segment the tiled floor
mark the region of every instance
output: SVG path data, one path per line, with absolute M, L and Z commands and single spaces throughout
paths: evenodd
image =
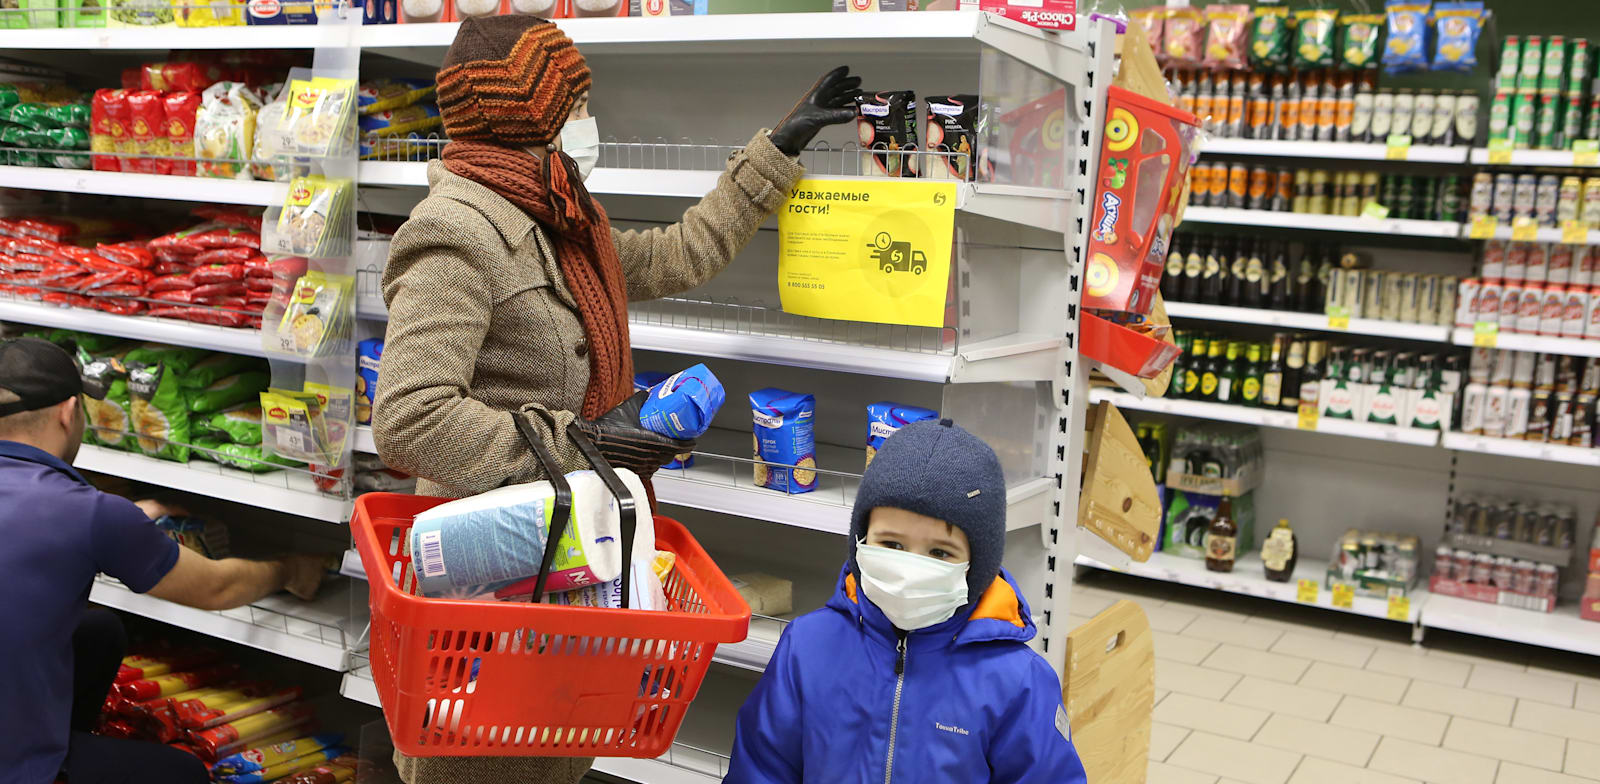
M 1125 597 L 1141 604 L 1155 629 L 1156 691 L 1148 782 L 1154 784 L 1591 784 L 1600 782 L 1600 659 L 1430 630 L 1424 645 L 1412 645 L 1407 625 L 1101 572 L 1085 571 L 1074 585 L 1073 605 L 1080 622 Z

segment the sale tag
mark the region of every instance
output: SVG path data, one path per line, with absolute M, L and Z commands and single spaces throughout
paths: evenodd
M 1387 611 L 1387 617 L 1393 620 L 1404 621 L 1409 620 L 1410 612 L 1408 596 L 1391 593 L 1388 598 Z
M 1319 589 L 1319 585 L 1315 580 L 1307 579 L 1298 579 L 1297 600 L 1303 603 L 1315 604 L 1318 599 Z
M 1403 160 L 1407 159 L 1413 138 L 1410 134 L 1391 134 L 1387 137 L 1386 148 L 1386 158 L 1392 160 Z
M 1297 429 L 1314 431 L 1318 429 L 1319 415 L 1319 408 L 1313 404 L 1303 404 L 1298 408 L 1297 421 Z
M 1588 244 L 1589 224 L 1581 220 L 1564 220 L 1561 226 L 1563 244 Z
M 1327 309 L 1329 329 L 1348 330 L 1350 321 L 1349 308 L 1344 306 L 1329 306 Z
M 1496 346 L 1499 328 L 1498 322 L 1479 321 L 1474 323 L 1473 338 L 1473 346 L 1478 347 L 1486 347 L 1491 348 Z
M 1374 202 L 1367 202 L 1363 208 L 1362 217 L 1383 220 L 1389 217 L 1390 211 L 1388 207 Z
M 945 325 L 956 196 L 955 182 L 903 180 L 840 180 L 802 179 L 791 191 L 779 214 L 779 297 L 784 311 L 798 315 L 859 322 L 934 327 Z
M 1352 609 L 1354 594 L 1351 586 L 1344 583 L 1335 583 L 1332 587 L 1332 594 L 1331 603 L 1334 607 L 1346 609 Z
M 1488 158 L 1490 164 L 1511 164 L 1513 145 L 1510 139 L 1491 139 L 1488 144 Z
M 1574 166 L 1593 166 L 1600 165 L 1600 140 L 1588 139 L 1590 140 L 1575 140 L 1573 144 Z
M 1513 219 L 1511 234 L 1511 239 L 1515 241 L 1535 241 L 1538 237 L 1538 226 L 1534 218 L 1527 216 L 1518 216 Z
M 1496 216 L 1491 214 L 1487 214 L 1474 217 L 1469 228 L 1469 239 L 1492 239 L 1497 229 L 1498 220 Z

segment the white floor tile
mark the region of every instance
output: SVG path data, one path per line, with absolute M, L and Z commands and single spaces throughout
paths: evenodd
M 1403 707 L 1353 696 L 1347 696 L 1335 711 L 1329 722 L 1339 725 L 1378 733 L 1382 735 L 1435 745 L 1440 744 L 1450 717 L 1443 714 Z
M 1248 784 L 1285 784 L 1302 756 L 1296 753 L 1263 747 L 1206 732 L 1194 731 L 1184 740 L 1168 759 L 1169 764 L 1239 780 Z
M 1153 631 L 1154 650 L 1157 657 L 1192 664 L 1199 664 L 1219 646 L 1218 642 L 1166 632 Z
M 1343 695 L 1335 693 L 1246 675 L 1227 695 L 1226 702 L 1257 708 L 1325 723 L 1333 712 Z
M 1159 688 L 1155 689 L 1153 704 L 1158 704 L 1165 697 L 1171 693 L 1169 690 Z
M 1157 762 L 1152 762 L 1148 765 L 1146 784 L 1216 784 L 1217 780 L 1216 776 Z
M 1566 742 L 1564 738 L 1482 722 L 1457 716 L 1451 720 L 1442 745 L 1446 748 L 1493 757 L 1510 762 L 1556 771 L 1562 769 Z
M 1150 760 L 1159 762 L 1165 760 L 1190 731 L 1190 729 L 1166 723 L 1155 719 L 1151 726 L 1151 735 L 1149 755 Z
M 1242 740 L 1250 740 L 1270 715 L 1268 711 L 1180 694 L 1173 694 L 1166 699 L 1154 710 L 1153 720 L 1191 729 L 1205 729 Z
M 1560 707 L 1523 699 L 1518 701 L 1511 726 L 1521 729 L 1580 740 L 1589 743 L 1600 744 L 1600 719 L 1589 712 Z
M 1586 777 L 1600 781 L 1600 745 L 1592 744 L 1576 740 L 1568 740 L 1566 755 L 1563 770 L 1568 774 Z
M 1600 684 L 1594 684 L 1586 682 L 1581 682 L 1577 685 L 1576 702 L 1576 708 L 1591 712 L 1600 713 Z
M 1352 766 L 1313 757 L 1306 757 L 1295 771 L 1288 784 L 1422 784 L 1418 780 L 1393 775 L 1366 768 Z
M 1190 611 L 1182 607 L 1164 604 L 1156 606 L 1148 606 L 1144 608 L 1153 630 L 1165 632 L 1177 633 L 1199 617 L 1198 613 Z
M 1401 704 L 1408 707 L 1450 714 L 1500 725 L 1510 725 L 1516 701 L 1510 697 L 1435 683 L 1419 679 L 1412 682 Z
M 1091 618 L 1108 608 L 1123 597 L 1086 586 L 1074 586 L 1071 595 L 1071 614 L 1080 615 Z
M 1365 665 L 1365 669 L 1458 687 L 1465 685 L 1472 666 L 1466 663 L 1427 655 L 1423 649 L 1408 646 L 1404 649 L 1380 648 Z
M 1410 682 L 1407 678 L 1320 662 L 1315 662 L 1300 680 L 1299 685 L 1386 702 L 1398 703 Z
M 1163 659 L 1156 659 L 1155 684 L 1156 688 L 1221 701 L 1240 679 L 1239 675 Z
M 1370 645 L 1336 639 L 1319 637 L 1298 632 L 1292 631 L 1286 633 L 1270 648 L 1272 652 L 1285 654 L 1357 668 L 1363 667 L 1375 652 L 1376 648 Z
M 1381 771 L 1443 784 L 1493 784 L 1499 762 L 1492 759 L 1413 742 L 1394 737 L 1385 737 L 1380 743 L 1368 767 Z
M 1510 643 L 1469 637 L 1455 637 L 1442 643 L 1425 644 L 1428 655 L 1473 664 L 1520 671 L 1526 671 L 1527 654 Z
M 1184 629 L 1182 633 L 1188 636 L 1241 646 L 1264 650 L 1268 648 L 1283 634 L 1281 630 L 1269 627 L 1245 624 L 1240 620 L 1211 615 L 1202 615 Z
M 1273 715 L 1252 739 L 1253 745 L 1273 747 L 1361 767 L 1367 763 L 1381 738 L 1377 733 L 1321 723 L 1284 715 Z
M 1307 659 L 1227 644 L 1223 644 L 1205 659 L 1201 665 L 1210 669 L 1262 677 L 1288 683 L 1296 683 L 1311 665 L 1311 661 Z
M 1572 707 L 1574 700 L 1576 681 L 1570 679 L 1566 680 L 1491 667 L 1475 666 L 1468 680 L 1467 688 L 1515 697 L 1520 700 L 1533 700 L 1563 707 Z
M 1507 762 L 1503 762 L 1500 767 L 1496 784 L 1593 784 L 1592 780 L 1548 771 Z
M 1270 611 L 1248 617 L 1244 622 L 1251 625 L 1259 625 L 1326 639 L 1334 636 L 1338 628 L 1339 617 L 1331 613 L 1306 614 L 1304 608 L 1291 607 L 1281 611 Z

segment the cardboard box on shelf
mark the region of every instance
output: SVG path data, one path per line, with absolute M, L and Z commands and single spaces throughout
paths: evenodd
M 1435 575 L 1429 580 L 1429 589 L 1434 593 L 1488 603 L 1520 608 L 1538 612 L 1552 612 L 1556 604 L 1555 597 L 1523 594 L 1486 584 L 1465 583 Z
M 1165 528 L 1162 537 L 1162 551 L 1185 557 L 1200 559 L 1205 558 L 1205 534 L 1215 516 L 1220 500 L 1219 496 L 1168 489 L 1167 494 Z M 1253 494 L 1247 493 L 1232 500 L 1234 521 L 1238 528 L 1236 557 L 1253 550 L 1255 540 L 1253 527 L 1254 515 Z

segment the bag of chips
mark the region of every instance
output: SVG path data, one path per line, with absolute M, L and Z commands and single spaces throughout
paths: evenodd
M 182 389 L 178 382 L 179 371 L 161 361 L 151 364 L 130 360 L 127 364 L 133 428 L 139 448 L 149 456 L 186 463 L 189 456 L 189 414 Z
M 1150 7 L 1128 11 L 1130 20 L 1141 24 L 1145 32 L 1147 41 L 1156 43 L 1154 49 L 1160 50 L 1159 42 L 1163 40 L 1163 31 L 1165 18 L 1164 9 L 1159 7 Z
M 131 403 L 127 384 L 128 376 L 126 367 L 115 357 L 93 357 L 80 346 L 78 353 L 82 382 L 86 391 L 92 393 L 84 398 L 87 436 L 95 443 L 114 449 L 128 450 L 132 448 L 130 407 Z
M 189 410 L 195 413 L 214 413 L 256 398 L 268 388 L 271 382 L 271 373 L 255 370 L 240 373 L 220 379 L 202 389 L 191 390 L 188 395 Z
M 194 365 L 180 380 L 180 384 L 187 389 L 203 389 L 227 377 L 249 371 L 262 369 L 262 363 L 259 359 L 238 355 L 218 352 Z
M 207 421 L 208 431 L 232 443 L 249 446 L 259 445 L 262 441 L 262 411 L 258 402 L 229 409 L 212 415 Z
M 1389 0 L 1386 7 L 1387 19 L 1387 38 L 1384 49 L 1383 64 L 1386 73 L 1395 74 L 1421 70 L 1427 68 L 1426 37 L 1430 3 L 1405 0 Z
M 1432 70 L 1471 72 L 1477 67 L 1476 47 L 1478 38 L 1482 30 L 1484 3 L 1480 1 L 1464 2 L 1438 2 L 1434 8 L 1433 16 L 1436 32 L 1435 52 L 1432 61 Z
M 1325 68 L 1334 64 L 1335 34 L 1338 11 L 1334 9 L 1308 9 L 1294 12 L 1297 20 L 1296 41 L 1294 51 L 1294 63 L 1297 68 Z
M 1203 15 L 1199 9 L 1187 7 L 1165 9 L 1164 37 L 1161 51 L 1164 64 L 1173 67 L 1191 67 L 1199 64 L 1201 57 Z
M 202 448 L 194 452 L 195 456 L 226 466 L 253 473 L 263 473 L 280 470 L 286 467 L 303 467 L 306 463 L 269 453 L 258 445 L 233 444 L 211 439 L 197 439 L 195 445 Z
M 1280 5 L 1259 5 L 1256 9 L 1251 35 L 1251 61 L 1257 69 L 1275 72 L 1287 71 L 1290 61 L 1290 43 L 1291 33 L 1288 7 Z
M 1207 22 L 1207 41 L 1203 63 L 1208 69 L 1243 69 L 1247 62 L 1247 40 L 1250 32 L 1252 16 L 1250 6 L 1243 4 L 1218 4 L 1207 6 L 1204 10 Z
M 1384 20 L 1382 14 L 1346 14 L 1339 17 L 1338 24 L 1339 56 L 1339 67 L 1348 70 L 1376 69 L 1378 65 L 1378 45 Z

